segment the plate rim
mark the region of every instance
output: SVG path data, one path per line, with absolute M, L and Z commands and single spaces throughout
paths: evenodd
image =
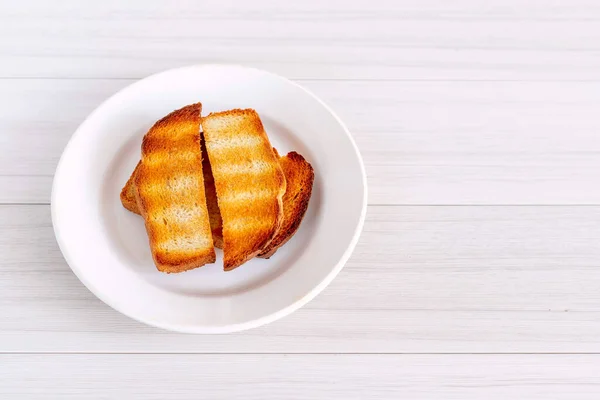
M 214 334 L 238 332 L 262 326 L 287 316 L 305 305 L 313 299 L 328 286 L 344 267 L 352 254 L 357 244 L 365 222 L 368 203 L 368 189 L 366 169 L 358 147 L 351 133 L 345 124 L 333 109 L 314 93 L 305 87 L 294 81 L 271 71 L 233 63 L 200 63 L 161 71 L 137 80 L 115 92 L 101 102 L 94 109 L 78 126 L 69 139 L 62 152 L 53 176 L 50 205 L 51 209 L 51 217 L 54 235 L 60 250 L 69 267 L 85 287 L 100 300 L 116 311 L 134 320 L 147 325 L 173 332 L 197 334 Z M 362 204 L 359 219 L 351 239 L 338 262 L 324 278 L 305 295 L 287 306 L 273 313 L 245 322 L 220 326 L 188 326 L 166 323 L 139 317 L 123 310 L 84 276 L 81 268 L 73 266 L 70 254 L 60 232 L 55 206 L 57 193 L 57 177 L 60 176 L 65 155 L 77 136 L 81 134 L 82 127 L 106 105 L 112 99 L 135 85 L 163 74 L 169 74 L 202 68 L 237 68 L 245 70 L 250 70 L 276 78 L 294 86 L 303 91 L 327 110 L 340 126 L 351 144 L 359 164 L 362 181 Z

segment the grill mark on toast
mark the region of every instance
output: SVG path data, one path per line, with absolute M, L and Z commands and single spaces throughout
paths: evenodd
M 152 128 L 153 132 L 152 136 L 145 136 L 143 140 L 143 145 L 146 144 L 154 148 L 160 148 L 164 145 L 167 145 L 175 147 L 182 144 L 180 141 L 184 142 L 183 146 L 190 137 L 194 137 L 196 133 L 195 130 L 199 130 L 199 126 L 196 121 L 194 116 L 181 114 L 191 111 L 195 113 L 194 104 L 175 111 L 157 122 Z M 172 115 L 179 112 L 181 116 L 177 122 L 177 126 L 172 125 Z
M 145 163 L 150 164 L 156 166 L 163 163 L 173 163 L 174 161 L 179 162 L 194 162 L 198 155 L 197 152 L 192 151 L 188 150 L 182 150 L 178 151 L 175 148 L 167 150 L 168 149 L 156 151 L 146 156 Z M 176 150 L 177 152 L 175 157 L 175 161 L 173 155 Z
M 242 202 L 259 201 L 265 199 L 272 199 L 276 192 L 272 189 L 257 189 L 253 190 L 251 189 L 247 190 L 229 193 L 224 195 L 219 198 L 219 201 L 223 203 L 231 203 Z

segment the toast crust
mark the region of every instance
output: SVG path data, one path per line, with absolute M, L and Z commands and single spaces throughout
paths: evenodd
M 159 271 L 169 273 L 176 273 L 199 267 L 215 261 L 215 256 L 206 201 L 202 170 L 202 159 L 200 145 L 200 120 L 201 104 L 197 103 L 175 111 L 158 121 L 146 134 L 142 142 L 142 157 L 134 175 L 134 191 L 137 205 L 145 223 L 153 258 Z
M 224 269 L 228 271 L 234 269 L 260 253 L 267 247 L 279 229 L 283 218 L 283 198 L 286 186 L 285 177 L 262 124 L 256 111 L 249 109 L 237 109 L 223 112 L 212 113 L 202 119 L 202 123 L 208 156 L 212 169 L 223 226 Z
M 286 179 L 286 191 L 283 198 L 283 220 L 279 230 L 270 243 L 258 256 L 262 258 L 269 258 L 295 234 L 298 229 L 308 207 L 314 181 L 314 171 L 311 165 L 299 154 L 295 152 L 290 152 L 286 156 L 280 157 L 279 161 Z
M 135 183 L 135 177 L 139 168 L 141 164 L 141 161 L 139 161 L 134 170 L 127 181 L 120 194 L 120 199 L 123 206 L 128 210 L 136 214 L 141 214 L 138 207 L 135 192 L 136 192 Z

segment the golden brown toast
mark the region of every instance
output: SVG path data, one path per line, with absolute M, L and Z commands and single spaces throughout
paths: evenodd
M 296 233 L 307 209 L 309 201 L 311 196 L 314 179 L 314 171 L 311 165 L 299 154 L 295 152 L 290 152 L 286 156 L 280 157 L 279 162 L 285 175 L 286 183 L 286 191 L 283 198 L 283 210 L 284 214 L 282 223 L 280 229 L 270 243 L 258 256 L 266 259 L 270 257 Z
M 205 194 L 200 143 L 200 120 L 201 104 L 197 103 L 175 111 L 158 121 L 143 138 L 141 160 L 135 175 L 135 192 L 137 205 L 144 219 L 155 264 L 160 271 L 169 273 L 186 271 L 215 261 L 215 254 L 211 232 Z
M 237 109 L 228 111 L 210 114 L 202 119 L 202 124 L 208 156 L 212 169 L 223 226 L 224 270 L 232 270 L 262 252 L 269 244 L 279 229 L 283 215 L 283 198 L 286 186 L 284 174 L 257 113 L 252 109 L 241 110 Z
M 295 233 L 299 227 L 307 208 L 311 196 L 314 174 L 312 166 L 299 154 L 291 151 L 287 156 L 280 157 L 279 161 L 286 179 L 286 191 L 283 198 L 283 220 L 280 229 L 269 245 L 258 257 L 268 258 L 274 254 L 276 250 L 287 242 Z M 204 143 L 202 141 L 203 171 L 208 212 L 215 247 L 222 248 L 223 244 L 222 231 L 222 222 L 218 207 L 215 188 L 211 170 L 206 154 Z M 140 213 L 136 203 L 135 194 L 134 177 L 138 167 L 139 163 L 121 192 L 121 200 L 124 207 L 136 214 Z M 277 150 L 273 149 L 276 154 Z
M 219 210 L 216 189 L 211 166 L 207 155 L 205 142 L 202 138 L 202 158 L 203 156 L 202 164 L 208 213 L 209 213 L 209 220 L 213 237 L 214 246 L 221 249 L 223 248 L 223 228 L 221 215 Z
M 222 227 L 222 222 L 218 207 L 215 187 L 214 182 L 203 139 L 201 133 L 202 168 L 204 183 L 206 200 L 212 234 L 215 248 L 223 248 Z M 126 209 L 136 214 L 140 214 L 135 195 L 135 175 L 141 162 L 140 161 L 134 170 L 122 190 L 120 196 L 121 202 Z
M 127 181 L 120 194 L 120 198 L 123 206 L 128 210 L 136 214 L 140 214 L 140 212 L 137 204 L 135 192 L 136 192 L 135 183 L 135 177 L 138 170 L 141 164 L 141 160 L 136 166 L 134 170 Z

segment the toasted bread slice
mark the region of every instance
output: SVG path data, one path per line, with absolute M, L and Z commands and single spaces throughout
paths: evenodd
M 222 227 L 222 222 L 217 203 L 216 191 L 212 174 L 205 147 L 204 142 L 201 135 L 202 164 L 202 168 L 207 206 L 212 234 L 215 248 L 223 248 Z M 141 162 L 139 162 L 126 183 L 121 192 L 120 197 L 123 207 L 136 214 L 140 214 L 135 195 L 135 176 Z
M 211 232 L 204 188 L 200 142 L 200 120 L 201 104 L 197 103 L 173 112 L 157 122 L 143 138 L 141 162 L 135 175 L 136 201 L 144 220 L 154 261 L 160 271 L 169 273 L 186 271 L 215 261 L 215 254 Z
M 210 114 L 202 119 L 202 123 L 207 151 L 212 169 L 223 227 L 224 270 L 232 270 L 258 254 L 266 248 L 279 229 L 283 215 L 282 201 L 286 186 L 284 174 L 257 113 L 252 109 L 241 110 L 237 109 L 228 111 Z
M 202 139 L 202 158 L 203 156 L 202 164 L 205 188 L 207 208 L 209 215 L 209 220 L 213 237 L 214 246 L 221 249 L 223 248 L 223 229 L 222 220 L 218 204 L 217 196 L 213 174 L 206 150 L 206 145 L 204 139 Z
M 283 220 L 280 229 L 270 243 L 258 256 L 262 258 L 269 258 L 296 233 L 307 209 L 311 195 L 314 179 L 314 171 L 311 165 L 299 154 L 295 152 L 290 152 L 286 156 L 280 157 L 279 162 L 285 175 L 286 183 L 286 191 L 283 198 Z
M 120 198 L 123 206 L 128 210 L 136 214 L 140 214 L 140 212 L 137 204 L 135 192 L 136 192 L 135 181 L 135 177 L 138 170 L 141 164 L 141 161 L 139 161 L 134 170 L 127 181 L 120 194 Z

